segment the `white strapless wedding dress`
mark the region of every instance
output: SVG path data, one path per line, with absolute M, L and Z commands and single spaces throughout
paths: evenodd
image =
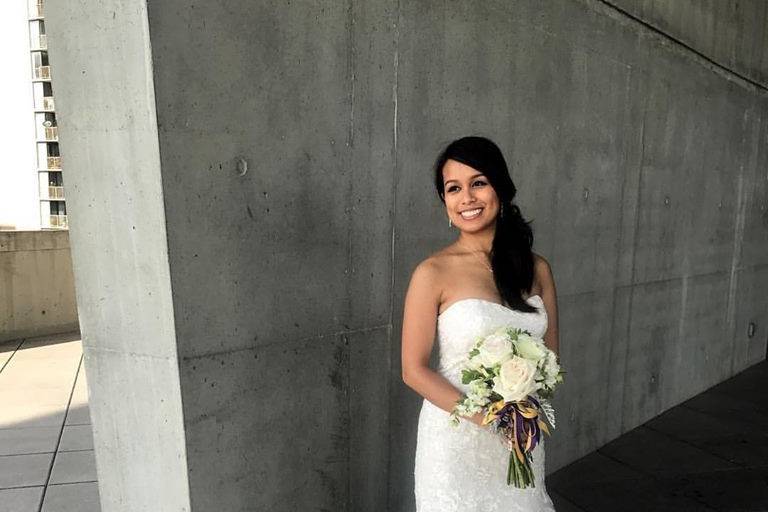
M 545 464 L 544 436 L 532 453 L 535 488 L 520 489 L 506 483 L 509 452 L 500 442 L 499 435 L 492 432 L 490 427 L 482 427 L 463 419 L 457 427 L 450 425 L 450 414 L 424 398 L 419 415 L 415 467 L 415 495 L 417 512 L 554 512 L 554 506 L 545 488 L 544 476 Z M 504 325 L 525 329 L 535 336 L 543 337 L 547 327 L 547 315 L 541 296 L 533 295 L 526 301 L 539 309 L 537 313 L 523 313 L 491 301 L 477 298 L 461 299 L 452 304 L 437 317 L 437 337 L 440 355 L 437 371 L 463 392 L 468 392 L 468 386 L 461 383 L 461 366 L 477 337 L 488 333 Z

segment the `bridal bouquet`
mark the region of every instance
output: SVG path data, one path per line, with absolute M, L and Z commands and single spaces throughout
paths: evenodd
M 462 383 L 470 385 L 468 393 L 458 401 L 451 414 L 451 424 L 459 425 L 459 416 L 471 416 L 484 410 L 483 426 L 490 424 L 494 432 L 501 434 L 502 442 L 510 452 L 506 483 L 521 488 L 534 487 L 534 475 L 531 467 L 532 457 L 531 453 L 540 440 L 542 431 L 549 435 L 549 430 L 542 417 L 555 429 L 554 409 L 548 401 L 556 385 L 562 382 L 563 372 L 560 368 L 555 353 L 548 349 L 541 338 L 534 337 L 527 331 L 507 326 L 477 340 L 462 368 Z

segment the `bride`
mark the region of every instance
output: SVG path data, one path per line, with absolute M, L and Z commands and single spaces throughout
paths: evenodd
M 496 433 L 481 424 L 483 412 L 462 420 L 458 427 L 450 425 L 449 413 L 470 387 L 461 383 L 460 367 L 476 338 L 506 324 L 529 330 L 535 336 L 543 337 L 547 346 L 558 355 L 556 290 L 550 266 L 544 258 L 532 252 L 533 237 L 532 230 L 513 201 L 516 191 L 500 148 L 487 138 L 474 136 L 459 139 L 449 144 L 438 157 L 434 169 L 437 194 L 445 205 L 449 225 L 459 230 L 456 241 L 425 259 L 413 271 L 405 299 L 402 332 L 402 378 L 407 385 L 424 398 L 419 416 L 414 471 L 416 512 L 494 512 L 550 512 L 555 510 L 544 484 L 544 441 L 532 451 L 535 487 L 523 489 L 507 485 L 506 475 L 509 453 Z M 429 362 L 436 333 L 440 356 L 437 371 L 430 369 Z

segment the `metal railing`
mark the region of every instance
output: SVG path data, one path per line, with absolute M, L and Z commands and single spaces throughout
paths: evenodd
M 43 4 L 41 3 L 37 3 L 36 5 L 32 7 L 31 12 L 31 17 L 34 18 L 42 18 L 44 17 L 43 12 Z
M 64 199 L 64 186 L 48 186 L 48 199 L 58 199 L 56 200 Z
M 35 79 L 50 79 L 50 66 L 40 66 L 33 69 L 33 75 Z
M 50 156 L 48 157 L 47 158 L 47 168 L 50 169 L 61 169 L 61 157 L 59 156 Z
M 44 127 L 44 140 L 49 141 L 58 141 L 58 128 L 57 126 L 53 126 L 51 127 Z
M 49 217 L 49 226 L 59 228 L 68 228 L 67 215 L 57 215 L 51 214 Z
M 36 49 L 41 50 L 46 50 L 47 48 L 47 35 L 41 33 L 38 37 L 37 45 Z
M 43 97 L 43 103 L 42 101 L 43 110 L 48 110 L 52 111 L 55 110 L 54 98 L 52 97 Z

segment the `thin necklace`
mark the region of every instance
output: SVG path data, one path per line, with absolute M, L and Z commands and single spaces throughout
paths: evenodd
M 493 269 L 485 262 L 485 258 L 483 258 L 476 252 L 485 252 L 483 251 L 476 251 L 474 252 L 461 242 L 457 241 L 458 244 L 464 248 L 473 255 L 479 259 L 483 265 L 489 272 L 493 273 Z

